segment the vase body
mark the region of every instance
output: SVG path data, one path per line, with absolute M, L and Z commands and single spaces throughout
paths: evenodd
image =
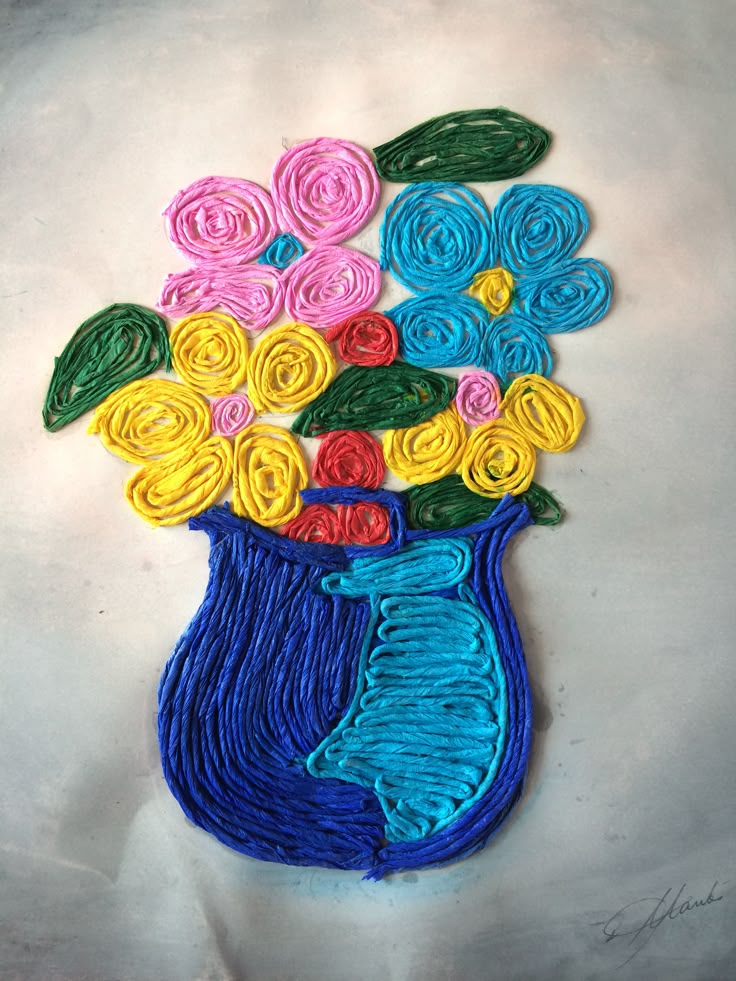
M 191 522 L 210 536 L 210 576 L 203 603 L 170 657 L 160 681 L 158 727 L 163 770 L 171 790 L 190 819 L 234 849 L 261 860 L 359 870 L 377 878 L 396 871 L 435 866 L 460 859 L 486 844 L 521 795 L 531 736 L 530 698 L 522 647 L 502 579 L 502 557 L 509 538 L 531 522 L 527 506 L 508 497 L 482 525 L 449 533 L 408 532 L 400 526 L 388 546 L 362 550 L 293 542 L 217 507 Z M 415 585 L 403 560 L 433 555 L 435 538 L 439 556 L 460 556 L 449 574 L 436 565 L 437 583 Z M 457 638 L 452 617 L 472 639 L 466 645 Z M 401 658 L 406 670 L 391 671 L 393 657 Z M 472 727 L 451 721 L 468 717 Z

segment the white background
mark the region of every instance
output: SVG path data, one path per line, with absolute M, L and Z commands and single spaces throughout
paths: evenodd
M 241 0 L 120 2 L 6 1 L 0 5 L 2 393 L 2 708 L 0 716 L 0 975 L 5 979 L 359 979 L 724 979 L 736 973 L 734 816 L 733 386 L 735 301 L 733 80 L 736 10 L 729 0 L 422 2 Z M 554 339 L 557 380 L 583 398 L 589 423 L 575 452 L 546 460 L 540 478 L 562 498 L 569 516 L 559 528 L 527 530 L 509 556 L 505 570 L 534 681 L 537 729 L 526 796 L 503 832 L 483 853 L 454 867 L 368 884 L 353 874 L 272 866 L 238 856 L 187 823 L 160 776 L 155 731 L 155 686 L 168 653 L 202 598 L 207 572 L 207 539 L 182 528 L 152 531 L 129 510 L 121 491 L 130 467 L 106 453 L 81 420 L 54 436 L 42 431 L 41 407 L 54 360 L 80 321 L 113 301 L 153 304 L 165 273 L 183 266 L 165 239 L 160 211 L 177 189 L 211 172 L 265 183 L 283 143 L 327 134 L 373 147 L 434 114 L 493 105 L 509 105 L 554 133 L 550 154 L 526 179 L 564 185 L 588 202 L 595 226 L 582 252 L 605 261 L 615 276 L 616 300 L 609 317 L 588 331 Z M 723 899 L 646 929 L 634 946 L 624 937 L 606 943 L 601 924 L 627 903 L 686 885 L 683 897 L 705 898 L 716 880 Z M 376 254 L 377 220 L 356 244 Z M 489 206 L 507 184 L 483 186 Z

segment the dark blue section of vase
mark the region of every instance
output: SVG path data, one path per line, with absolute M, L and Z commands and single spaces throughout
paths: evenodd
M 256 858 L 293 864 L 366 869 L 383 832 L 384 815 L 373 793 L 349 783 L 314 780 L 299 763 L 334 727 L 350 702 L 364 630 L 370 614 L 369 605 L 320 594 L 317 586 L 328 568 L 293 561 L 264 544 L 266 535 L 256 537 L 245 521 L 237 530 L 222 531 L 215 513 L 213 523 L 204 514 L 196 523 L 211 535 L 210 577 L 204 601 L 165 667 L 159 689 L 159 737 L 164 773 L 171 789 L 188 817 L 227 845 Z

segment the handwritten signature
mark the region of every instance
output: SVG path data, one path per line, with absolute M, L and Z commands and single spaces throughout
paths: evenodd
M 717 893 L 718 881 L 715 881 L 706 898 L 695 899 L 690 895 L 684 896 L 688 884 L 684 883 L 675 894 L 673 887 L 669 887 L 661 897 L 645 897 L 628 904 L 617 911 L 604 923 L 594 924 L 602 926 L 606 943 L 625 937 L 629 937 L 628 946 L 635 946 L 633 953 L 619 966 L 623 966 L 635 957 L 651 939 L 658 928 L 667 920 L 675 920 L 698 908 L 705 907 L 721 901 L 724 897 Z

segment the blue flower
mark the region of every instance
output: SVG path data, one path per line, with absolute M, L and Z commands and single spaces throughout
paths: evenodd
M 567 190 L 549 185 L 514 185 L 502 194 L 490 215 L 481 197 L 460 183 L 426 182 L 407 186 L 387 208 L 380 232 L 380 265 L 417 296 L 386 312 L 398 328 L 402 358 L 412 364 L 440 367 L 461 366 L 473 363 L 495 373 L 505 386 L 518 374 L 551 374 L 552 356 L 545 335 L 579 330 L 598 322 L 608 311 L 612 296 L 612 282 L 608 270 L 596 260 L 575 256 L 589 230 L 589 220 L 584 204 Z
M 270 265 L 280 270 L 285 269 L 304 254 L 304 246 L 292 233 L 282 233 L 276 237 L 260 255 L 256 261 L 260 264 Z

